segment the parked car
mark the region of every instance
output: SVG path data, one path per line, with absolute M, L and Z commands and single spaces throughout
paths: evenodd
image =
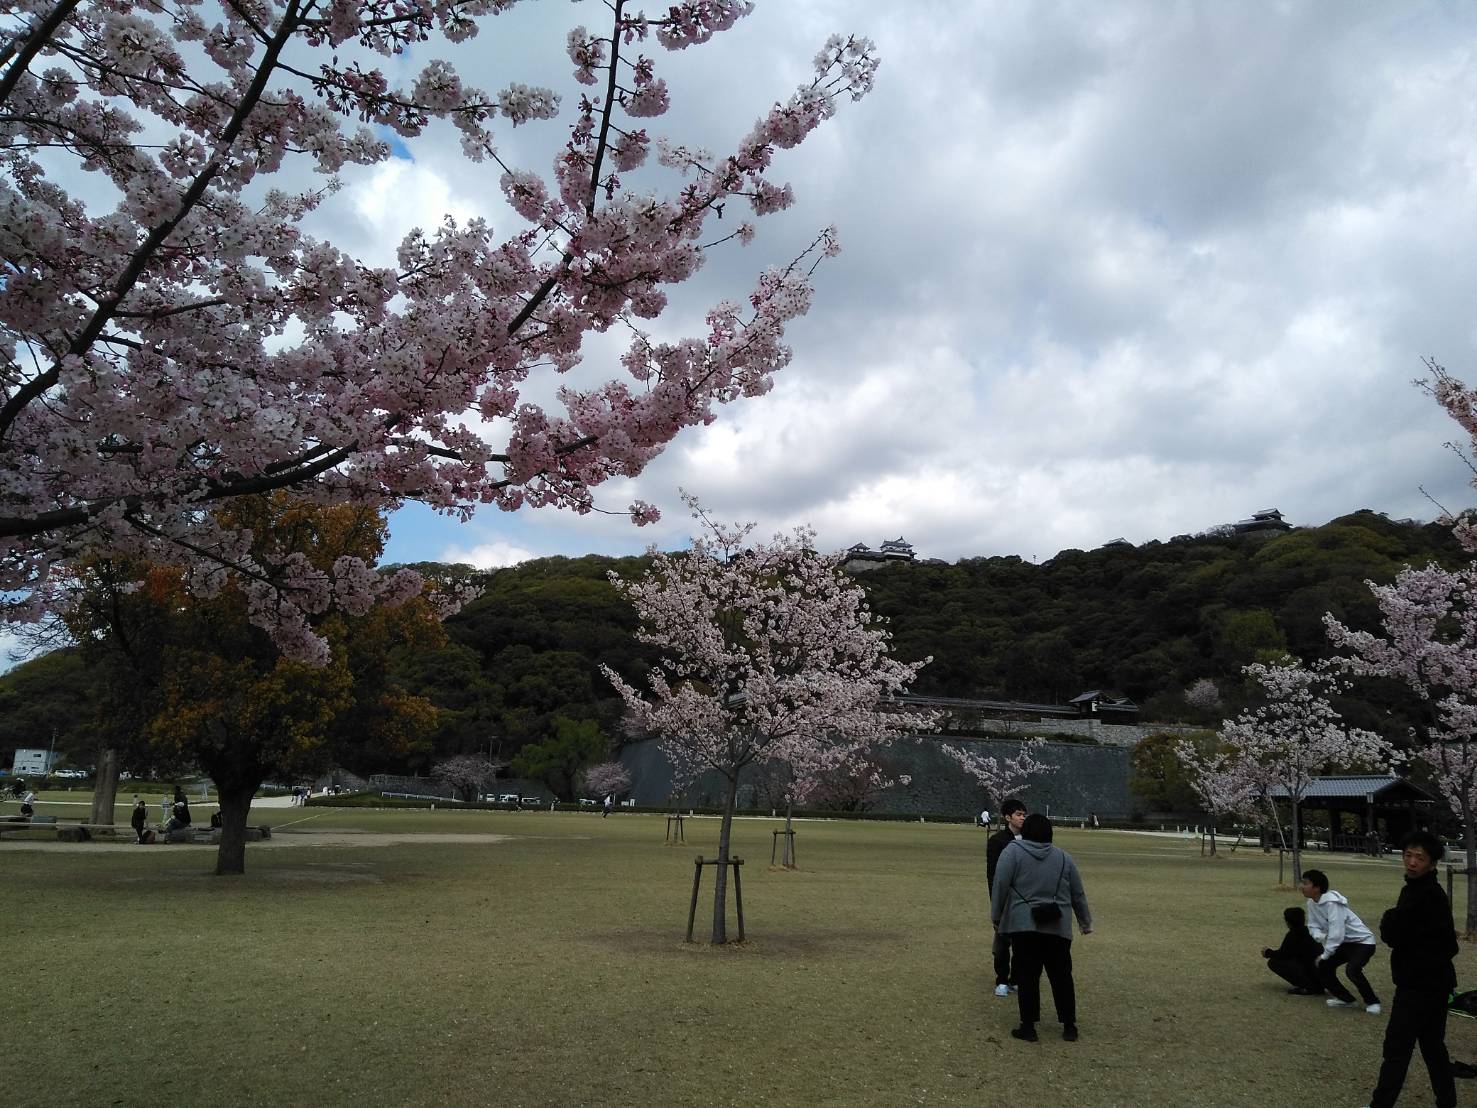
M 517 799 L 520 807 L 529 808 L 535 808 L 542 807 L 543 803 L 543 798 L 536 796 L 524 796 Z
M 512 804 L 517 805 L 520 799 L 517 794 L 500 794 L 497 798 L 498 803 Z

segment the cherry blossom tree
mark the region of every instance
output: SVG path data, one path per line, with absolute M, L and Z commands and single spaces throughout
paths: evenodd
M 1341 661 L 1354 674 L 1391 678 L 1402 682 L 1424 702 L 1429 711 L 1424 743 L 1410 753 L 1430 766 L 1440 791 L 1462 823 L 1468 876 L 1477 873 L 1477 681 L 1477 563 L 1452 571 L 1433 564 L 1420 569 L 1405 567 L 1391 585 L 1368 583 L 1382 614 L 1382 634 L 1351 630 L 1329 614 L 1324 620 L 1333 645 L 1352 653 Z M 1477 892 L 1468 880 L 1465 931 L 1469 938 L 1477 934 Z
M 1248 811 L 1254 807 L 1263 790 L 1263 776 L 1258 765 L 1249 762 L 1239 751 L 1227 750 L 1203 751 L 1185 738 L 1175 744 L 1175 752 L 1184 767 L 1191 785 L 1211 819 L 1211 857 L 1218 854 L 1216 837 L 1220 818 Z
M 1327 698 L 1346 685 L 1325 663 L 1307 667 L 1294 658 L 1282 663 L 1253 663 L 1242 670 L 1259 687 L 1266 701 L 1260 706 L 1244 710 L 1233 720 L 1224 721 L 1219 735 L 1222 746 L 1239 751 L 1247 777 L 1261 791 L 1276 789 L 1290 801 L 1292 816 L 1292 870 L 1295 881 L 1301 874 L 1300 805 L 1315 777 L 1332 771 L 1360 768 L 1388 769 L 1399 757 L 1388 742 L 1371 732 L 1346 727 Z
M 619 798 L 630 792 L 632 785 L 632 778 L 628 769 L 620 762 L 608 761 L 593 765 L 583 770 L 582 779 L 585 789 L 599 798 L 608 795 Z
M 229 578 L 250 595 L 251 615 L 294 659 L 326 663 L 325 645 L 307 618 L 337 603 L 360 611 L 380 596 L 401 600 L 415 584 L 348 561 L 325 573 L 295 559 L 272 562 L 210 509 L 239 496 L 289 489 L 299 496 L 392 509 L 411 499 L 465 519 L 480 504 L 595 510 L 593 489 L 611 478 L 636 476 L 682 429 L 713 421 L 719 404 L 765 393 L 791 356 L 783 328 L 810 306 L 814 266 L 840 249 L 829 227 L 791 262 L 763 270 L 746 299 L 712 304 L 700 336 L 673 340 L 644 329 L 719 244 L 748 244 L 753 225 L 713 227 L 733 204 L 763 216 L 791 205 L 793 191 L 770 177 L 776 153 L 801 143 L 845 101 L 869 92 L 878 62 L 869 40 L 833 35 L 815 58 L 815 76 L 758 120 L 729 152 L 716 154 L 652 139 L 646 121 L 667 111 L 672 93 L 643 48 L 683 49 L 709 42 L 753 8 L 740 0 L 680 0 L 649 17 L 628 0 L 608 0 L 604 29 L 572 28 L 565 42 L 575 89 L 565 142 L 546 177 L 502 155 L 493 130 L 555 119 L 564 103 L 554 91 L 513 82 L 495 93 L 473 87 L 439 59 L 399 86 L 385 72 L 435 39 L 459 44 L 518 0 L 369 0 L 53 0 L 14 7 L 0 39 L 0 243 L 0 607 L 8 621 L 36 620 L 64 605 L 65 566 L 93 554 L 185 566 L 190 589 L 210 596 Z M 413 231 L 399 245 L 393 265 L 373 265 L 306 231 L 304 218 L 331 199 L 340 169 L 389 160 L 389 133 L 411 142 L 437 120 L 456 126 L 466 158 L 483 164 L 520 222 L 498 232 L 482 217 Z M 614 329 L 630 333 L 619 374 L 591 387 L 560 387 L 555 411 L 531 402 L 580 362 L 585 336 Z M 660 168 L 646 167 L 639 193 L 625 183 L 656 148 Z M 628 510 L 638 524 L 657 516 L 640 501 Z M 306 189 L 286 186 L 305 173 L 322 175 Z M 667 171 L 666 193 L 644 187 Z
M 827 742 L 793 748 L 782 769 L 784 780 L 785 823 L 780 866 L 791 870 L 795 865 L 793 814 L 796 804 L 804 807 L 832 797 L 865 797 L 899 783 L 906 784 L 911 778 L 907 775 L 891 778 L 876 759 L 877 749 L 872 744 Z
M 435 763 L 431 769 L 431 776 L 454 789 L 463 801 L 475 801 L 492 788 L 497 779 L 498 766 L 484 755 L 474 754 L 462 754 L 449 757 Z
M 1005 758 L 982 754 L 977 744 L 962 745 L 944 744 L 942 750 L 978 783 L 985 795 L 997 806 L 1007 797 L 1024 793 L 1028 789 L 1031 778 L 1056 771 L 1056 767 L 1039 760 L 1038 756 L 1045 746 L 1044 738 L 1036 737 L 1022 743 L 1013 758 Z
M 661 648 L 662 660 L 649 672 L 643 693 L 606 666 L 603 671 L 640 722 L 657 736 L 681 778 L 714 769 L 725 782 L 711 938 L 716 945 L 726 942 L 726 885 L 732 822 L 740 775 L 746 768 L 779 761 L 800 767 L 807 781 L 846 771 L 859 750 L 919 725 L 917 717 L 881 710 L 880 700 L 904 690 L 925 662 L 904 663 L 889 656 L 889 634 L 867 607 L 862 589 L 839 568 L 840 555 L 823 555 L 813 550 L 813 532 L 803 527 L 765 543 L 749 542 L 753 525 L 733 527 L 713 523 L 690 497 L 686 499 L 701 527 L 689 550 L 671 554 L 652 551 L 650 573 L 641 581 L 611 580 L 635 607 L 640 619 L 639 639 Z
M 1211 678 L 1200 678 L 1187 688 L 1184 695 L 1186 703 L 1191 707 L 1199 711 L 1211 712 L 1221 707 L 1222 700 L 1218 686 Z

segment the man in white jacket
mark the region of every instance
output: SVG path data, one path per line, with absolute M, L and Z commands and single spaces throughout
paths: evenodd
M 1362 1002 L 1367 1013 L 1378 1015 L 1382 1010 L 1379 999 L 1362 971 L 1376 951 L 1376 937 L 1349 907 L 1347 899 L 1340 893 L 1330 889 L 1327 875 L 1317 869 L 1309 869 L 1303 872 L 1301 890 L 1307 898 L 1307 922 L 1310 933 L 1322 944 L 1323 949 L 1316 962 L 1316 970 L 1320 983 L 1329 994 L 1327 1005 L 1333 1008 L 1355 1007 Z M 1350 991 L 1338 980 L 1336 969 L 1344 964 L 1349 982 L 1358 990 L 1361 1000 L 1356 1000 Z

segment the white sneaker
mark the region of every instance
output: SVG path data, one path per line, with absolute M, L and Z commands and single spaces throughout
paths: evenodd
M 1359 1006 L 1358 1000 L 1348 1000 L 1350 1001 L 1341 1000 L 1335 997 L 1329 997 L 1326 1002 L 1327 1006 L 1331 1008 L 1347 1008 Z
M 994 990 L 994 995 L 997 997 L 1007 997 L 1011 991 L 1008 985 L 1002 983 L 996 986 Z
M 1370 1014 L 1375 1015 L 1382 1014 L 1382 1007 L 1380 1003 L 1376 1002 L 1365 1007 L 1365 1011 Z

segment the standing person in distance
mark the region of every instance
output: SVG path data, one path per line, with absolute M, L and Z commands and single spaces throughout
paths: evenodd
M 136 795 L 134 804 L 131 814 L 130 824 L 136 835 L 137 844 L 145 843 L 145 833 L 147 821 L 147 807 L 142 797 Z
M 1436 865 L 1444 855 L 1444 846 L 1432 833 L 1418 830 L 1407 835 L 1401 843 L 1405 881 L 1395 906 L 1383 914 L 1380 926 L 1381 937 L 1391 949 L 1391 969 L 1396 991 L 1383 1045 L 1383 1060 L 1370 1108 L 1392 1108 L 1401 1093 L 1415 1044 L 1419 1043 L 1438 1108 L 1454 1108 L 1458 1102 L 1445 1037 L 1449 997 L 1457 985 L 1453 959 L 1459 949 L 1447 896 L 1436 876 Z
M 999 858 L 1006 847 L 1019 838 L 1026 815 L 1025 805 L 1018 797 L 1009 797 L 1002 803 L 1001 814 L 1004 826 L 987 839 L 987 892 L 992 898 Z M 1011 976 L 1011 949 L 1009 939 L 996 925 L 993 929 L 992 946 L 993 963 L 996 979 L 994 996 L 1005 997 L 1015 990 Z
M 1066 1042 L 1078 1040 L 1076 1004 L 1071 958 L 1072 922 L 1069 913 L 1075 914 L 1084 936 L 1092 933 L 1092 920 L 1080 875 L 1069 854 L 1052 845 L 1053 829 L 1049 819 L 1038 812 L 1025 817 L 1020 838 L 1001 853 L 992 895 L 992 920 L 1011 940 L 1014 977 L 1018 991 L 1020 1025 L 1009 1032 L 1017 1039 L 1034 1043 L 1038 1038 L 1035 1026 L 1040 1017 L 1040 978 L 1044 968 L 1051 985 L 1054 1005 Z
M 1319 983 L 1330 995 L 1326 1002 L 1330 1008 L 1356 1007 L 1362 1001 L 1369 1014 L 1380 1015 L 1382 1010 L 1380 1002 L 1363 971 L 1377 949 L 1374 935 L 1348 905 L 1348 900 L 1341 893 L 1330 889 L 1327 875 L 1318 869 L 1307 869 L 1303 874 L 1301 890 L 1307 899 L 1308 929 L 1321 942 L 1323 949 L 1316 962 Z M 1336 975 L 1339 965 L 1345 965 L 1347 978 L 1358 990 L 1361 1000 L 1357 1001 Z

